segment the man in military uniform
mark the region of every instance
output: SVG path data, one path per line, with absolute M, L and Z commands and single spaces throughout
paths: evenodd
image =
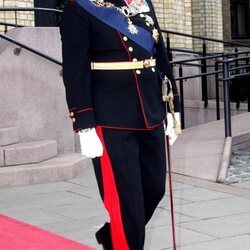
M 151 0 L 71 0 L 66 4 L 62 18 L 60 29 L 62 38 L 63 62 L 63 75 L 69 112 L 73 125 L 74 131 L 80 135 L 81 149 L 84 155 L 92 157 L 96 176 L 101 196 L 110 217 L 110 222 L 105 224 L 96 234 L 97 241 L 106 249 L 124 250 L 128 249 L 135 250 L 143 249 L 145 234 L 145 226 L 150 219 L 165 191 L 166 173 L 166 161 L 164 127 L 163 122 L 166 116 L 165 105 L 162 99 L 162 78 L 168 78 L 172 84 L 174 99 L 175 111 L 179 112 L 179 98 L 173 75 L 164 49 L 164 45 Z

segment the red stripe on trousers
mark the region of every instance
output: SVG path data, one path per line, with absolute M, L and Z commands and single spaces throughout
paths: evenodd
M 110 218 L 111 232 L 113 246 L 115 250 L 129 250 L 128 244 L 126 238 L 124 231 L 120 207 L 120 203 L 115 181 L 111 163 L 105 144 L 104 137 L 103 138 L 102 128 L 98 126 L 96 129 L 98 135 L 103 145 L 104 150 L 103 154 L 100 158 L 102 171 L 102 175 L 104 192 L 104 203 L 105 207 L 109 213 Z

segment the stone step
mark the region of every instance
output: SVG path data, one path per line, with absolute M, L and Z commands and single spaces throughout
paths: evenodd
M 45 140 L 41 141 L 36 141 L 17 143 L 9 146 L 5 146 L 0 148 L 0 152 L 1 154 L 1 148 L 3 152 L 4 164 L 2 165 L 6 166 L 21 165 L 26 164 L 37 163 L 51 158 L 56 156 L 57 154 L 57 142 L 52 140 Z
M 0 128 L 0 146 L 4 146 L 16 143 L 19 141 L 18 128 L 19 127 L 4 127 Z
M 90 163 L 89 159 L 78 153 L 71 154 L 67 154 L 59 155 L 51 159 L 35 164 L 31 164 L 15 166 L 5 167 L 0 168 L 0 188 L 5 187 L 18 186 L 22 185 L 35 184 L 45 183 L 49 182 L 67 180 L 76 177 L 80 172 L 83 168 L 87 167 Z

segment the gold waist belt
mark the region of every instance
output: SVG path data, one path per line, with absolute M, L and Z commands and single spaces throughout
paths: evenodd
M 91 70 L 126 70 L 141 69 L 145 68 L 154 67 L 156 64 L 156 60 L 154 59 L 147 59 L 142 61 L 116 62 L 91 62 Z

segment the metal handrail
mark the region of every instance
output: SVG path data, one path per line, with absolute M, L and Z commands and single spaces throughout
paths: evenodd
M 174 61 L 170 62 L 170 64 L 179 64 L 185 62 L 185 63 L 188 62 L 196 61 L 200 60 L 209 59 L 214 59 L 222 56 L 223 54 L 222 52 L 221 54 L 209 56 L 203 57 L 199 57 L 190 59 L 186 59 Z
M 34 49 L 19 42 L 14 39 L 0 33 L 0 38 L 1 38 L 16 45 L 29 51 L 39 56 L 52 62 L 57 64 L 58 65 L 62 66 L 62 62 L 59 61 L 39 51 Z
M 0 26 L 3 25 L 1 26 L 5 26 L 18 27 L 25 27 L 22 25 L 16 24 L 4 22 L 0 22 Z
M 15 11 L 13 12 L 22 11 L 43 11 L 47 12 L 62 13 L 62 10 L 49 8 L 32 7 L 0 7 L 0 11 L 7 12 L 11 12 Z
M 0 10 L 0 12 L 14 12 L 15 14 L 15 25 L 9 25 L 10 26 L 13 26 L 18 27 L 17 19 L 17 12 L 21 11 L 24 12 L 31 12 L 29 11 L 38 12 L 50 12 L 56 14 L 61 14 L 62 12 L 62 10 L 49 8 L 31 7 L 1 7 Z M 5 28 L 5 32 L 7 32 L 7 28 L 6 28 Z M 5 27 L 7 27 L 8 25 L 5 25 Z
M 250 45 L 248 45 L 240 43 L 235 42 L 231 42 L 224 40 L 217 39 L 204 37 L 202 36 L 191 35 L 191 34 L 177 32 L 165 29 L 162 29 L 164 30 L 160 30 L 164 33 L 177 35 L 187 37 L 198 39 L 206 41 L 216 42 L 225 44 L 239 46 L 243 47 L 247 47 L 250 48 Z

